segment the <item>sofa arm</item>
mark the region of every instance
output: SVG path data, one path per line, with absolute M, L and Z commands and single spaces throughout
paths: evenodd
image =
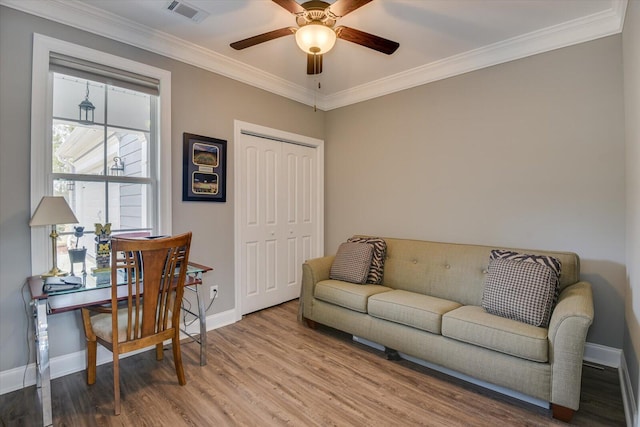
M 329 279 L 331 266 L 335 256 L 332 255 L 308 260 L 303 264 L 303 273 L 302 278 L 301 293 L 299 301 L 299 311 L 298 320 L 301 321 L 305 318 L 311 318 L 312 299 L 314 294 L 315 285 L 320 281 Z
M 586 282 L 579 282 L 565 288 L 561 293 L 551 317 L 548 331 L 549 347 L 549 359 L 551 364 L 552 374 L 551 400 L 552 404 L 575 410 L 579 408 L 581 382 L 582 362 L 587 332 L 593 320 L 594 315 L 593 300 L 591 285 Z

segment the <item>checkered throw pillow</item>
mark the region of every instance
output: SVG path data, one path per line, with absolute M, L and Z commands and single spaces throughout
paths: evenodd
M 556 275 L 556 279 L 554 296 L 554 300 L 550 311 L 552 311 L 559 297 L 560 289 L 560 279 L 562 264 L 560 260 L 554 257 L 546 255 L 537 255 L 520 253 L 512 250 L 498 249 L 493 249 L 490 254 L 490 260 L 497 259 L 508 259 L 520 261 L 537 263 L 549 267 Z
M 348 242 L 352 242 L 367 243 L 373 247 L 373 255 L 370 268 L 367 276 L 366 283 L 373 284 L 381 284 L 383 279 L 385 256 L 386 258 L 386 250 L 387 246 L 384 239 L 376 237 L 365 237 L 355 236 L 348 239 Z
M 366 243 L 346 242 L 341 244 L 337 252 L 330 271 L 330 279 L 341 280 L 353 283 L 365 284 L 371 263 L 373 252 L 372 246 Z
M 489 313 L 541 327 L 547 327 L 554 298 L 557 280 L 557 276 L 551 268 L 535 262 L 526 262 L 510 259 L 494 259 L 490 261 L 482 301 L 483 308 Z

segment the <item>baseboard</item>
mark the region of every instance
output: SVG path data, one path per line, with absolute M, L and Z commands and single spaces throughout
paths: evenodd
M 597 344 L 586 342 L 583 357 L 584 362 L 594 363 L 613 368 L 619 369 L 621 365 L 622 350 Z
M 624 355 L 622 352 L 621 357 L 621 362 L 619 372 L 620 382 L 625 415 L 626 419 L 627 427 L 640 426 L 640 415 L 638 412 L 640 409 L 636 407 L 636 400 L 633 393 L 633 390 L 630 376 Z
M 19 367 L 0 372 L 0 395 L 31 386 L 36 384 L 36 370 L 35 363 L 31 363 L 26 366 Z M 50 371 L 52 379 L 60 377 L 86 369 L 86 350 L 81 350 L 76 352 L 54 357 L 50 359 Z M 207 316 L 207 331 L 215 329 L 231 324 L 235 322 L 235 310 L 229 310 L 227 311 Z M 113 360 L 111 352 L 98 345 L 97 362 L 98 365 L 111 362 Z M 195 334 L 199 333 L 199 324 L 198 321 L 188 324 L 186 330 L 191 334 Z M 128 357 L 152 349 L 152 347 L 123 355 L 123 357 Z M 187 335 L 182 334 L 182 338 L 187 338 Z

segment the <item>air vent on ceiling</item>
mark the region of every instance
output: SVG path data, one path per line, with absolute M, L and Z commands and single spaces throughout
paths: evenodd
M 166 3 L 166 9 L 170 12 L 175 13 L 197 23 L 201 22 L 210 14 L 203 10 L 187 4 L 183 1 L 178 1 L 174 0 Z

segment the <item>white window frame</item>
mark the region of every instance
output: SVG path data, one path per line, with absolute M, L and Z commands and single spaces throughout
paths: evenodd
M 30 211 L 32 216 L 42 197 L 52 193 L 52 184 L 46 161 L 51 156 L 52 120 L 52 78 L 49 72 L 49 63 L 50 51 L 101 64 L 157 79 L 160 83 L 158 108 L 160 117 L 158 130 L 157 173 L 153 178 L 158 180 L 155 187 L 158 206 L 158 230 L 160 234 L 172 235 L 171 198 L 171 72 L 82 46 L 34 33 L 33 46 L 31 118 L 31 207 Z M 52 265 L 51 243 L 49 237 L 50 227 L 33 227 L 31 231 L 31 260 L 32 274 L 39 274 L 50 269 Z

